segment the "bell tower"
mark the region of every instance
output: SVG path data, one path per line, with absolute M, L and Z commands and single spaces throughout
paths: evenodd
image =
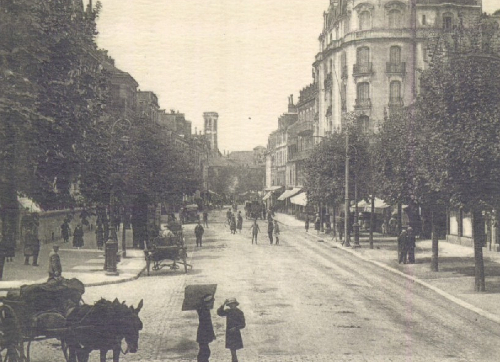
M 203 116 L 204 118 L 204 131 L 206 139 L 209 141 L 211 150 L 217 152 L 218 150 L 217 129 L 218 131 L 218 113 L 214 112 L 204 112 Z

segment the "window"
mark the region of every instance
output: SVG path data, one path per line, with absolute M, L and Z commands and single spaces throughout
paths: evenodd
M 350 20 L 349 18 L 345 18 L 344 23 L 344 35 L 348 33 L 349 33 L 350 29 Z
M 345 111 L 347 110 L 346 99 L 347 90 L 347 86 L 346 84 L 342 84 L 341 93 L 341 108 L 344 112 Z
M 371 15 L 369 11 L 364 11 L 359 14 L 359 30 L 366 30 L 371 28 Z
M 427 25 L 426 16 L 427 15 L 422 15 L 422 25 Z
M 389 11 L 388 15 L 389 21 L 389 28 L 393 29 L 395 28 L 399 28 L 401 27 L 402 17 L 401 11 L 396 9 L 392 9 L 394 10 Z
M 367 101 L 370 99 L 369 90 L 369 83 L 367 82 L 362 82 L 357 84 L 357 97 L 358 101 Z
M 361 47 L 357 49 L 357 64 L 360 65 L 366 65 L 369 63 L 370 59 L 370 51 L 368 47 Z
M 399 104 L 401 101 L 401 82 L 399 81 L 391 81 L 390 86 L 390 103 L 393 104 Z
M 448 13 L 447 13 L 443 15 L 443 28 L 446 30 L 451 30 L 452 28 L 453 22 L 453 18 L 452 14 Z
M 400 64 L 401 62 L 401 48 L 398 46 L 391 46 L 390 49 L 390 63 L 393 64 Z

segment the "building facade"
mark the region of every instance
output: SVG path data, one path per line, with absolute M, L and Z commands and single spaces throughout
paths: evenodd
M 418 92 L 418 71 L 427 68 L 429 57 L 429 39 L 435 38 L 459 26 L 471 27 L 481 13 L 481 0 L 331 0 L 323 20 L 323 30 L 319 37 L 320 50 L 313 63 L 315 80 L 318 87 L 318 117 L 314 126 L 315 136 L 326 136 L 342 128 L 343 124 L 343 116 L 345 112 L 356 111 L 362 131 L 376 132 L 385 115 L 393 109 L 411 104 Z

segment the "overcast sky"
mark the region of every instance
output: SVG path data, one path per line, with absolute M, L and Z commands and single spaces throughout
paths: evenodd
M 141 90 L 153 91 L 157 94 L 161 108 L 182 111 L 199 131 L 203 125 L 203 112 L 214 111 L 219 113 L 219 147 L 221 151 L 249 150 L 258 145 L 267 146 L 267 135 L 277 127 L 277 119 L 287 108 L 287 97 L 292 93 L 296 103 L 300 89 L 312 82 L 311 73 L 312 63 L 319 48 L 318 39 L 322 26 L 322 13 L 328 8 L 329 0 L 107 0 L 101 0 L 103 7 L 98 23 L 98 43 L 101 48 L 107 49 L 120 69 L 130 73 L 137 81 Z M 499 0 L 483 0 L 483 11 L 490 12 L 500 8 Z

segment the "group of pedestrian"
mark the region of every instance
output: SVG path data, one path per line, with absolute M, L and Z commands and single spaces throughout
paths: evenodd
M 240 211 L 233 213 L 230 208 L 229 208 L 227 212 L 226 213 L 227 225 L 228 223 L 231 234 L 236 234 L 237 232 L 241 233 L 243 222 L 243 218 Z
M 279 245 L 280 229 L 279 225 L 277 220 L 273 218 L 273 214 L 270 209 L 267 214 L 267 227 L 268 237 L 271 245 L 276 244 L 274 245 Z M 260 228 L 257 222 L 257 218 L 255 218 L 253 223 L 250 228 L 251 233 L 252 237 L 252 245 L 255 241 L 256 245 L 258 242 L 258 233 L 260 232 Z
M 415 256 L 416 238 L 412 227 L 409 225 L 407 229 L 402 231 L 398 237 L 398 246 L 399 256 L 398 260 L 399 264 L 403 263 L 404 264 L 415 264 Z
M 225 347 L 231 351 L 232 362 L 238 362 L 236 351 L 243 348 L 243 344 L 240 330 L 246 327 L 244 313 L 238 308 L 239 302 L 234 298 L 228 298 L 217 310 L 217 314 L 222 317 L 226 317 Z M 211 317 L 210 308 L 213 303 L 213 295 L 207 295 L 203 297 L 197 312 L 199 319 L 199 323 L 197 333 L 197 342 L 199 345 L 199 352 L 197 358 L 197 362 L 209 362 L 209 358 L 211 354 L 209 344 L 216 338 Z

